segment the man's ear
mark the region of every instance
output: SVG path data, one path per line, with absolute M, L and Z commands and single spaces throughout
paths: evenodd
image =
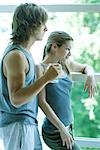
M 57 48 L 57 44 L 55 43 L 52 44 L 52 49 L 56 49 Z

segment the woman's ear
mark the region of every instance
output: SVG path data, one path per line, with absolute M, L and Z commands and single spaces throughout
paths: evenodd
M 57 44 L 55 43 L 53 43 L 51 47 L 51 53 L 54 55 L 56 55 L 57 51 Z

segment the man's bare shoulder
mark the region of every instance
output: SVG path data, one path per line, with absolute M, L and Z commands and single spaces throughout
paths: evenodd
M 20 60 L 24 61 L 22 60 L 26 58 L 25 57 L 24 53 L 16 49 L 14 50 L 9 52 L 4 58 L 4 62 L 11 61 L 15 61 Z
M 19 51 L 16 49 L 15 50 L 8 53 L 4 58 L 3 62 L 3 66 L 4 70 L 9 70 L 7 71 L 13 72 L 13 69 L 15 73 L 17 71 L 21 72 L 22 69 L 22 71 L 27 69 L 28 68 L 27 65 L 27 61 L 25 56 L 23 52 Z

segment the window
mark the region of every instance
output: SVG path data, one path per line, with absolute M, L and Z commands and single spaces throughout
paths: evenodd
M 72 57 L 80 62 L 85 63 L 85 62 L 91 65 L 95 68 L 96 72 L 100 73 L 100 46 L 99 42 L 100 36 L 100 14 L 98 10 L 100 10 L 100 5 L 95 5 L 89 6 L 84 4 L 85 2 L 89 4 L 92 3 L 97 4 L 96 0 L 92 1 L 81 1 L 75 0 L 77 1 L 71 0 L 66 3 L 70 5 L 65 5 L 67 0 L 63 0 L 63 5 L 64 5 L 63 9 L 61 9 L 62 1 L 50 1 L 50 4 L 44 2 L 46 1 L 42 1 L 37 3 L 42 4 L 49 9 L 49 13 L 48 30 L 42 42 L 35 43 L 33 50 L 33 56 L 36 63 L 38 63 L 42 61 L 43 48 L 45 44 L 47 38 L 50 33 L 51 32 L 55 30 L 63 30 L 71 34 L 74 39 L 74 45 L 72 51 Z M 99 106 L 100 102 L 100 85 L 98 82 L 98 94 L 94 97 L 96 98 L 91 100 L 87 98 L 87 92 L 85 95 L 83 90 L 84 86 L 84 82 L 75 82 L 73 87 L 72 96 L 73 104 L 72 102 L 75 119 L 75 136 L 91 137 L 95 137 L 100 138 L 100 122 L 99 124 L 100 119 L 99 114 L 100 110 Z M 13 6 L 8 6 L 8 1 L 4 1 L 3 4 L 0 3 L 2 5 L 5 7 L 5 4 L 7 4 L 7 9 L 10 10 L 11 8 L 11 12 L 7 12 L 6 9 L 0 13 L 0 39 L 1 47 L 0 58 L 1 58 L 4 50 L 9 40 L 10 35 L 11 31 L 11 25 L 12 15 L 13 15 L 12 11 L 14 7 Z M 42 122 L 44 115 L 40 118 L 41 115 L 38 115 L 39 119 L 39 124 Z M 15 1 L 17 2 L 13 2 L 14 5 L 20 3 L 20 1 Z M 84 5 L 75 5 L 79 2 Z M 34 54 L 34 49 L 38 49 L 36 50 Z M 50 5 L 54 5 L 51 8 Z M 90 11 L 92 7 L 93 11 Z M 39 114 L 41 114 L 41 111 L 39 111 Z M 93 133 L 92 135 L 92 130 L 94 130 Z M 99 83 L 100 81 L 100 76 L 99 78 Z M 40 124 L 39 130 L 41 128 Z M 21 2 L 25 2 L 26 1 L 21 1 Z M 72 5 L 69 3 L 73 3 Z M 59 7 L 58 5 L 54 4 L 59 4 Z M 38 1 L 33 1 L 36 2 Z M 85 121 L 85 126 L 84 124 Z

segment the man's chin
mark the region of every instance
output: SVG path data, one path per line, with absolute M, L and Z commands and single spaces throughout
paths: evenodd
M 64 58 L 68 59 L 71 55 L 69 55 Z
M 70 56 L 66 56 L 65 59 L 68 59 L 69 57 Z
M 37 41 L 42 41 L 44 39 L 42 38 L 38 38 Z

